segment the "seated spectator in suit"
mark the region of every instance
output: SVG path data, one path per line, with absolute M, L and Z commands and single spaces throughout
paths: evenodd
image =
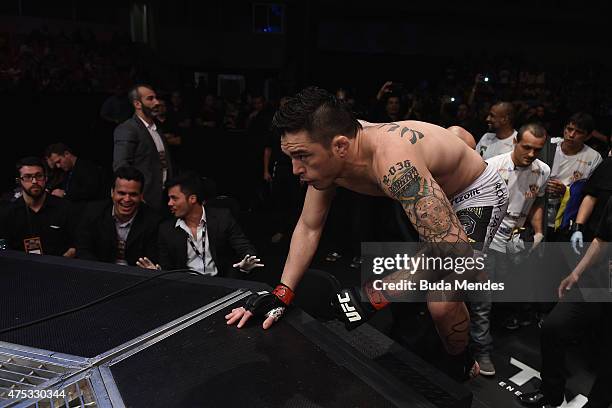
M 158 228 L 161 218 L 153 209 L 143 202 L 144 176 L 139 170 L 133 167 L 125 166 L 117 169 L 114 175 L 114 182 L 111 192 L 111 200 L 93 202 L 88 205 L 76 235 L 77 258 L 127 265 L 136 265 L 139 257 L 147 257 L 157 261 L 157 238 Z
M 3 214 L 4 219 L 0 221 L 0 238 L 7 239 L 9 248 L 26 252 L 26 253 L 75 257 L 75 248 L 73 242 L 74 233 L 73 212 L 71 202 L 56 197 L 46 192 L 46 177 L 45 164 L 37 157 L 27 157 L 16 163 L 17 177 L 16 182 L 21 188 L 21 197 L 8 205 Z
M 105 194 L 102 173 L 100 168 L 94 163 L 85 159 L 77 157 L 72 149 L 63 143 L 56 143 L 47 147 L 45 151 L 45 156 L 49 163 L 65 172 L 65 176 L 63 182 L 52 191 L 51 194 L 58 197 L 65 198 L 78 205 L 82 208 L 86 202 L 103 198 Z
M 240 278 L 253 269 L 262 266 L 257 258 L 255 249 L 243 233 L 228 209 L 206 207 L 202 196 L 203 192 L 202 183 L 198 175 L 194 173 L 188 172 L 169 180 L 167 184 L 170 210 L 175 217 L 161 224 L 159 230 L 159 266 L 145 258 L 139 260 L 138 265 L 145 268 L 170 270 L 188 268 L 205 275 L 235 278 Z

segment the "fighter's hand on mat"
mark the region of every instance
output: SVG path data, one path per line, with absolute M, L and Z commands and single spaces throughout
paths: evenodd
M 161 270 L 161 266 L 159 264 L 155 264 L 150 260 L 146 257 L 140 257 L 136 263 L 139 267 L 147 269 L 152 269 Z
M 293 299 L 294 293 L 289 287 L 281 283 L 272 292 L 264 291 L 253 294 L 248 298 L 244 307 L 236 308 L 230 313 L 225 316 L 228 326 L 237 323 L 237 328 L 241 328 L 252 316 L 265 317 L 262 327 L 267 329 L 280 319 Z
M 238 268 L 243 272 L 249 273 L 251 270 L 257 267 L 262 267 L 265 265 L 261 263 L 258 263 L 262 261 L 261 260 L 255 256 L 250 256 L 252 255 L 247 254 L 241 261 L 233 265 L 234 268 Z
M 563 298 L 563 297 L 567 291 L 571 290 L 572 287 L 578 282 L 579 278 L 576 274 L 572 272 L 564 279 L 561 282 L 558 289 L 558 293 L 559 299 Z

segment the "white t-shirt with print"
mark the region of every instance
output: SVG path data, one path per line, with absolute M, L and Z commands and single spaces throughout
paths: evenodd
M 503 139 L 497 138 L 496 134 L 490 132 L 483 135 L 476 146 L 475 150 L 486 160 L 495 156 L 513 151 L 514 147 L 514 141 L 517 135 L 516 129 L 510 137 Z
M 588 179 L 597 166 L 603 161 L 601 156 L 598 152 L 586 145 L 584 145 L 581 151 L 574 155 L 569 156 L 564 154 L 561 148 L 562 138 L 557 138 L 550 141 L 557 143 L 551 174 L 551 178 L 556 178 L 568 187 L 575 181 L 583 179 Z M 560 198 L 550 198 L 547 213 L 547 223 L 549 227 L 554 227 L 556 215 L 559 208 Z
M 536 198 L 544 196 L 546 182 L 549 176 L 551 171 L 548 165 L 538 159 L 534 160 L 530 166 L 520 167 L 516 166 L 512 160 L 512 152 L 501 154 L 487 160 L 488 165 L 496 169 L 502 179 L 506 182 L 508 190 L 509 202 L 508 208 L 505 216 L 490 246 L 494 250 L 505 253 L 506 251 L 506 245 L 510 238 L 514 228 L 522 227 Z

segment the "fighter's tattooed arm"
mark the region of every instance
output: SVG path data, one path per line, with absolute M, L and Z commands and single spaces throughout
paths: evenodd
M 424 137 L 423 133 L 417 130 L 412 129 L 405 126 L 400 125 L 396 123 L 392 122 L 393 123 L 387 123 L 379 125 L 378 129 L 387 128 L 386 132 L 394 132 L 398 131 L 401 138 L 405 138 L 410 141 L 411 144 L 416 144 L 416 142 Z
M 389 196 L 400 202 L 409 219 L 418 232 L 421 239 L 427 243 L 424 251 L 428 256 L 451 257 L 465 257 L 472 256 L 473 252 L 465 232 L 444 192 L 424 165 L 418 165 L 418 157 L 413 160 L 402 160 L 388 167 L 388 171 L 379 178 L 380 184 Z M 457 294 L 453 290 L 449 292 L 431 291 L 427 294 L 429 308 L 437 330 L 448 353 L 455 355 L 461 353 L 468 344 L 469 315 L 465 306 L 462 302 L 453 301 Z M 384 277 L 383 282 L 393 282 L 426 280 L 432 283 L 446 278 L 449 272 L 423 269 L 415 271 L 399 270 Z M 386 302 L 407 300 L 405 291 L 389 291 L 380 294 Z M 465 273 L 463 279 L 473 279 Z M 441 308 L 444 312 L 440 313 Z
M 403 160 L 389 167 L 387 174 L 382 177 L 381 184 L 393 198 L 400 202 L 409 219 L 418 232 L 422 240 L 428 242 L 468 243 L 467 237 L 445 194 L 430 174 L 422 174 L 409 160 Z
M 412 160 L 404 160 L 391 165 L 387 172 L 380 180 L 380 184 L 389 196 L 400 202 L 409 219 L 419 234 L 421 240 L 427 244 L 421 251 L 427 255 L 445 258 L 449 257 L 471 256 L 473 252 L 465 232 L 444 192 L 426 169 L 421 170 L 414 166 Z M 447 275 L 449 271 L 424 270 L 398 271 L 385 277 L 385 281 L 394 281 L 399 279 L 416 280 L 424 279 L 431 282 L 435 282 Z M 405 295 L 401 293 L 388 293 L 390 298 Z M 465 278 L 472 278 L 466 274 Z

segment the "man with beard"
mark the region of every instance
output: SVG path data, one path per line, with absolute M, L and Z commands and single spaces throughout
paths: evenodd
M 514 141 L 518 133 L 514 128 L 513 123 L 515 115 L 515 111 L 513 105 L 508 102 L 499 102 L 492 106 L 486 120 L 489 128 L 489 132 L 484 134 L 476 146 L 476 151 L 486 160 L 497 155 L 513 151 L 514 147 Z
M 123 166 L 133 166 L 142 172 L 145 178 L 144 195 L 145 203 L 158 210 L 163 208 L 162 194 L 165 181 L 173 176 L 173 167 L 168 147 L 165 140 L 159 133 L 155 122 L 155 118 L 159 112 L 160 103 L 155 92 L 151 86 L 142 84 L 133 87 L 128 94 L 135 110 L 134 116 L 121 124 L 114 130 L 114 146 L 113 171 Z
M 13 203 L 5 215 L 0 232 L 1 237 L 7 239 L 9 248 L 26 252 L 26 253 L 74 257 L 76 251 L 73 242 L 74 225 L 72 221 L 71 204 L 67 201 L 47 193 L 45 189 L 47 176 L 43 162 L 35 157 L 28 157 L 19 161 L 16 166 L 17 174 L 16 183 L 21 186 L 22 196 Z

